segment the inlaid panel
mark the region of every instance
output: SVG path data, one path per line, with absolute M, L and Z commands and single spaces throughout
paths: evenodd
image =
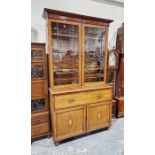
M 65 138 L 73 136 L 78 135 L 85 132 L 85 108 L 83 107 L 78 107 L 80 108 L 70 109 L 59 112 L 56 113 L 56 139 L 60 139 L 58 140 Z
M 87 107 L 87 131 L 91 131 L 102 128 L 108 126 L 109 126 L 111 119 L 111 103 L 107 103 L 105 102 L 104 104 L 104 101 L 101 105 L 101 103 L 95 105 L 91 105 Z

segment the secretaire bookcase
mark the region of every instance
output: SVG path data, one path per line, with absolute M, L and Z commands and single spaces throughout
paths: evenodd
M 111 116 L 112 94 L 112 86 L 106 84 L 106 74 L 107 58 L 108 38 L 108 34 L 109 24 L 112 20 L 98 18 L 65 12 L 57 11 L 56 10 L 44 9 L 43 17 L 46 19 L 47 35 L 47 51 L 49 56 L 48 60 L 49 64 L 49 78 L 50 86 L 49 90 L 50 94 L 50 98 L 51 120 L 53 135 L 54 142 L 58 142 L 64 139 L 82 134 L 99 129 L 109 127 L 111 123 Z

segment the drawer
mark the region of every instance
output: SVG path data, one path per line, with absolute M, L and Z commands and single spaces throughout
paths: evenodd
M 108 102 L 104 102 L 106 103 L 100 103 L 87 106 L 87 130 L 88 132 L 91 131 L 105 127 L 109 126 L 111 121 L 111 109 L 112 103 Z
M 45 80 L 41 81 L 32 81 L 31 84 L 31 94 L 32 98 L 46 96 L 48 91 L 47 90 L 47 81 Z
M 55 123 L 56 129 L 55 128 L 56 134 L 56 140 L 60 140 L 63 139 L 77 135 L 81 134 L 85 132 L 85 116 L 86 108 L 84 107 L 79 107 L 77 108 L 71 108 L 66 110 L 58 111 L 55 113 L 56 121 Z
M 48 121 L 47 123 L 43 123 L 38 125 L 35 125 L 31 127 L 31 136 L 33 137 L 37 137 L 48 133 L 49 127 Z
M 45 112 L 37 114 L 32 114 L 31 119 L 31 124 L 32 126 L 35 125 L 48 122 L 49 120 L 49 112 Z
M 57 109 L 69 107 L 74 106 L 87 104 L 91 103 L 95 103 L 99 102 L 104 101 L 112 100 L 112 89 L 103 89 L 105 90 L 89 91 L 87 92 L 73 93 L 61 95 L 56 95 L 54 96 L 55 104 L 55 109 Z

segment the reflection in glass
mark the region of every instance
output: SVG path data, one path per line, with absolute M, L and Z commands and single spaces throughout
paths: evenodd
M 42 99 L 37 99 L 31 100 L 31 112 L 33 112 L 39 110 L 44 110 L 45 108 L 45 99 L 44 98 Z
M 78 62 L 79 44 L 79 33 L 78 26 L 76 25 L 72 25 L 60 23 L 53 22 L 52 25 L 52 47 L 53 55 L 54 73 L 54 85 L 74 84 L 76 84 L 78 83 Z
M 109 56 L 108 66 L 116 66 L 116 57 L 115 53 L 112 52 Z
M 84 50 L 85 54 L 84 71 L 84 81 L 87 82 L 91 82 L 104 81 L 104 63 L 105 45 L 105 32 L 103 29 L 99 28 L 85 27 L 85 42 Z
M 32 49 L 31 52 L 31 60 L 42 60 L 43 58 L 43 51 L 41 50 L 36 50 Z
M 31 78 L 44 78 L 44 66 L 42 65 L 43 66 L 39 65 L 32 65 L 31 68 Z

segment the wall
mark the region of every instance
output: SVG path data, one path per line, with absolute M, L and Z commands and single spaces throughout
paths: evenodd
M 31 3 L 31 41 L 34 42 L 45 42 L 46 40 L 45 27 L 45 20 L 42 18 L 43 8 L 48 8 L 58 10 L 71 12 L 85 15 L 98 17 L 112 19 L 114 20 L 114 22 L 110 24 L 109 35 L 109 49 L 111 49 L 116 44 L 116 40 L 117 28 L 121 26 L 121 25 L 124 20 L 124 8 L 119 6 L 111 5 L 103 3 L 101 3 L 89 0 L 32 0 Z

